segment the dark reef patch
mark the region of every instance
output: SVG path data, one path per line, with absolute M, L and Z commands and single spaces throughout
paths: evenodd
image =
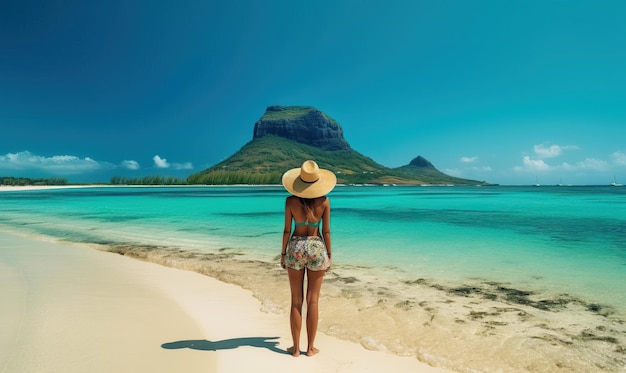
M 474 283 L 475 284 L 450 287 L 441 284 L 437 284 L 422 278 L 414 280 L 405 280 L 403 283 L 410 286 L 427 286 L 445 292 L 450 295 L 464 297 L 474 297 L 487 300 L 502 302 L 508 304 L 522 305 L 545 311 L 556 312 L 564 309 L 570 305 L 575 305 L 582 306 L 586 311 L 606 317 L 611 316 L 614 312 L 611 307 L 595 303 L 587 302 L 578 298 L 566 294 L 562 294 L 552 299 L 541 299 L 539 294 L 535 292 L 522 289 L 517 289 L 500 283 L 487 281 Z

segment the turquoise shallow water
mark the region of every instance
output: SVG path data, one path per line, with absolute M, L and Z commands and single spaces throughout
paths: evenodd
M 626 188 L 596 187 L 491 187 L 485 188 L 427 187 L 340 187 L 332 193 L 332 229 L 336 263 L 380 267 L 392 267 L 420 277 L 460 280 L 479 276 L 488 280 L 529 283 L 559 292 L 567 291 L 626 309 L 626 294 L 623 290 L 626 282 Z M 252 187 L 95 188 L 10 192 L 0 194 L 0 225 L 78 242 L 168 244 L 179 247 L 207 250 L 224 247 L 242 248 L 251 255 L 270 261 L 280 248 L 285 191 L 277 187 Z
M 352 281 L 371 284 L 357 290 L 369 289 L 374 298 L 391 291 L 410 305 L 419 303 L 423 312 L 432 312 L 433 307 L 424 306 L 421 290 L 401 288 L 407 284 L 425 285 L 461 297 L 441 302 L 459 302 L 472 297 L 491 300 L 521 298 L 526 302 L 529 294 L 541 294 L 541 299 L 530 305 L 542 311 L 542 306 L 573 302 L 606 318 L 608 308 L 612 318 L 609 323 L 624 325 L 626 306 L 626 188 L 614 187 L 408 187 L 338 186 L 331 194 L 334 266 L 340 274 L 335 280 L 354 278 L 338 289 L 344 296 Z M 275 266 L 282 236 L 283 206 L 286 193 L 281 187 L 106 187 L 9 192 L 0 193 L 0 229 L 50 236 L 63 240 L 108 245 L 137 245 L 145 248 L 172 247 L 186 251 L 213 253 L 236 251 L 240 260 L 253 260 Z M 618 356 L 624 353 L 621 341 L 616 341 L 613 352 Z M 595 325 L 596 330 L 607 331 L 606 325 Z M 386 299 L 378 299 L 377 307 L 382 307 Z M 576 326 L 587 321 L 578 320 L 569 323 Z M 468 321 L 479 312 L 470 310 Z M 448 313 L 457 314 L 468 304 Z M 272 287 L 257 292 L 273 292 Z

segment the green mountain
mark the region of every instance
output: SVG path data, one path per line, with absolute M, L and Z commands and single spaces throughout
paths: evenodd
M 343 137 L 343 131 L 336 121 L 313 107 L 301 106 L 284 107 L 280 106 L 270 106 L 260 120 L 255 123 L 253 139 L 232 156 L 221 162 L 205 170 L 188 177 L 188 184 L 230 185 L 235 184 L 280 184 L 281 176 L 286 170 L 300 166 L 304 160 L 314 159 L 320 167 L 335 171 L 340 184 L 387 184 L 410 185 L 436 184 L 473 185 L 485 185 L 485 182 L 456 178 L 442 173 L 422 157 L 417 157 L 408 165 L 393 169 L 381 165 L 352 149 Z
M 447 175 L 438 170 L 427 160 L 421 156 L 417 156 L 407 165 L 392 169 L 398 173 L 412 179 L 420 180 L 422 184 L 435 185 L 492 185 L 486 182 L 459 178 Z

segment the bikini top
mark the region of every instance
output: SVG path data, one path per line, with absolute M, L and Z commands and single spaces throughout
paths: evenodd
M 307 220 L 303 222 L 299 222 L 295 221 L 294 222 L 295 227 L 304 226 L 315 227 L 319 227 L 321 220 L 320 220 L 316 222 L 309 222 L 308 219 Z

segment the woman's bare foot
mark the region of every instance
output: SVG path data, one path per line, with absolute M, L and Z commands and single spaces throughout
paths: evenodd
M 292 346 L 292 347 L 287 348 L 287 352 L 291 354 L 294 357 L 298 357 L 300 355 L 300 351 Z
M 306 354 L 306 355 L 310 357 L 315 355 L 319 353 L 319 349 L 312 347 L 313 348 L 309 348 Z

